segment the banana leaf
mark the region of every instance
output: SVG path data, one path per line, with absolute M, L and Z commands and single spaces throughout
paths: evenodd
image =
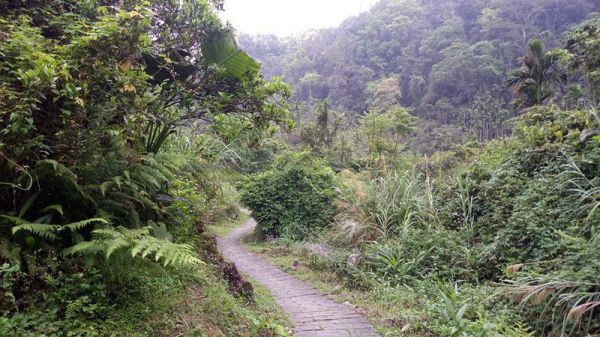
M 225 32 L 227 33 L 218 34 L 214 37 L 203 44 L 201 48 L 206 64 L 217 64 L 224 68 L 227 75 L 242 79 L 255 76 L 260 71 L 260 64 L 246 53 L 238 48 L 238 47 L 232 32 Z

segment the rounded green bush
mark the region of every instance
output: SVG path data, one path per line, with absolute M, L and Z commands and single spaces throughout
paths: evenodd
M 332 220 L 335 213 L 335 201 L 337 196 L 335 175 L 332 169 L 322 161 L 314 158 L 310 152 L 303 152 L 298 154 L 286 153 L 277 158 L 272 168 L 265 172 L 251 176 L 241 192 L 241 202 L 252 210 L 252 214 L 258 223 L 257 232 L 261 237 L 272 236 L 283 236 L 298 240 L 304 239 L 311 233 L 318 229 L 326 227 Z

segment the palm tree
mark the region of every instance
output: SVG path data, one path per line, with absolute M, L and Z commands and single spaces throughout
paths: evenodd
M 524 108 L 542 104 L 554 96 L 555 86 L 566 82 L 566 73 L 559 63 L 558 57 L 546 51 L 543 42 L 537 38 L 529 42 L 527 54 L 519 59 L 522 67 L 510 73 L 505 83 L 507 87 L 513 88 L 516 97 L 514 105 Z

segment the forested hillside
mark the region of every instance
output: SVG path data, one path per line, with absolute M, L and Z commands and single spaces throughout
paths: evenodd
M 412 108 L 412 114 L 424 120 L 433 121 L 426 128 L 431 129 L 440 124 L 454 124 L 472 132 L 480 139 L 488 139 L 508 134 L 510 129 L 505 122 L 516 115 L 516 110 L 512 108 L 510 90 L 505 88 L 503 81 L 509 71 L 519 67 L 518 58 L 524 54 L 531 39 L 540 38 L 548 50 L 566 45 L 566 31 L 600 10 L 600 3 L 593 0 L 538 0 L 526 1 L 504 0 L 459 0 L 437 1 L 413 0 L 384 0 L 378 2 L 370 11 L 346 20 L 340 27 L 309 32 L 300 37 L 280 38 L 273 36 L 255 36 L 241 35 L 240 44 L 252 55 L 262 62 L 266 77 L 281 76 L 295 88 L 294 101 L 299 104 L 298 109 L 305 112 L 323 100 L 327 100 L 332 110 L 347 112 L 348 116 L 361 115 L 368 111 L 386 109 L 396 104 Z M 572 88 L 566 88 L 554 100 L 573 102 L 577 100 L 579 82 L 575 77 Z

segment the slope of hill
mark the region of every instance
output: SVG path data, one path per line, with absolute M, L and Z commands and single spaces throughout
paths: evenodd
M 600 2 L 591 0 L 564 1 L 560 0 L 451 0 L 445 1 L 423 0 L 381 0 L 369 12 L 347 19 L 340 27 L 310 32 L 300 37 L 281 39 L 274 36 L 240 36 L 240 43 L 249 53 L 262 61 L 265 77 L 281 76 L 295 88 L 295 101 L 311 109 L 317 101 L 327 100 L 333 109 L 354 114 L 399 104 L 412 108 L 416 116 L 442 124 L 483 125 L 497 131 L 490 132 L 488 138 L 505 133 L 504 121 L 515 115 L 509 104 L 511 94 L 501 84 L 507 72 L 519 66 L 518 59 L 525 51 L 531 38 L 540 38 L 548 49 L 565 45 L 565 32 L 600 11 Z M 483 102 L 489 111 L 474 111 L 473 102 Z

